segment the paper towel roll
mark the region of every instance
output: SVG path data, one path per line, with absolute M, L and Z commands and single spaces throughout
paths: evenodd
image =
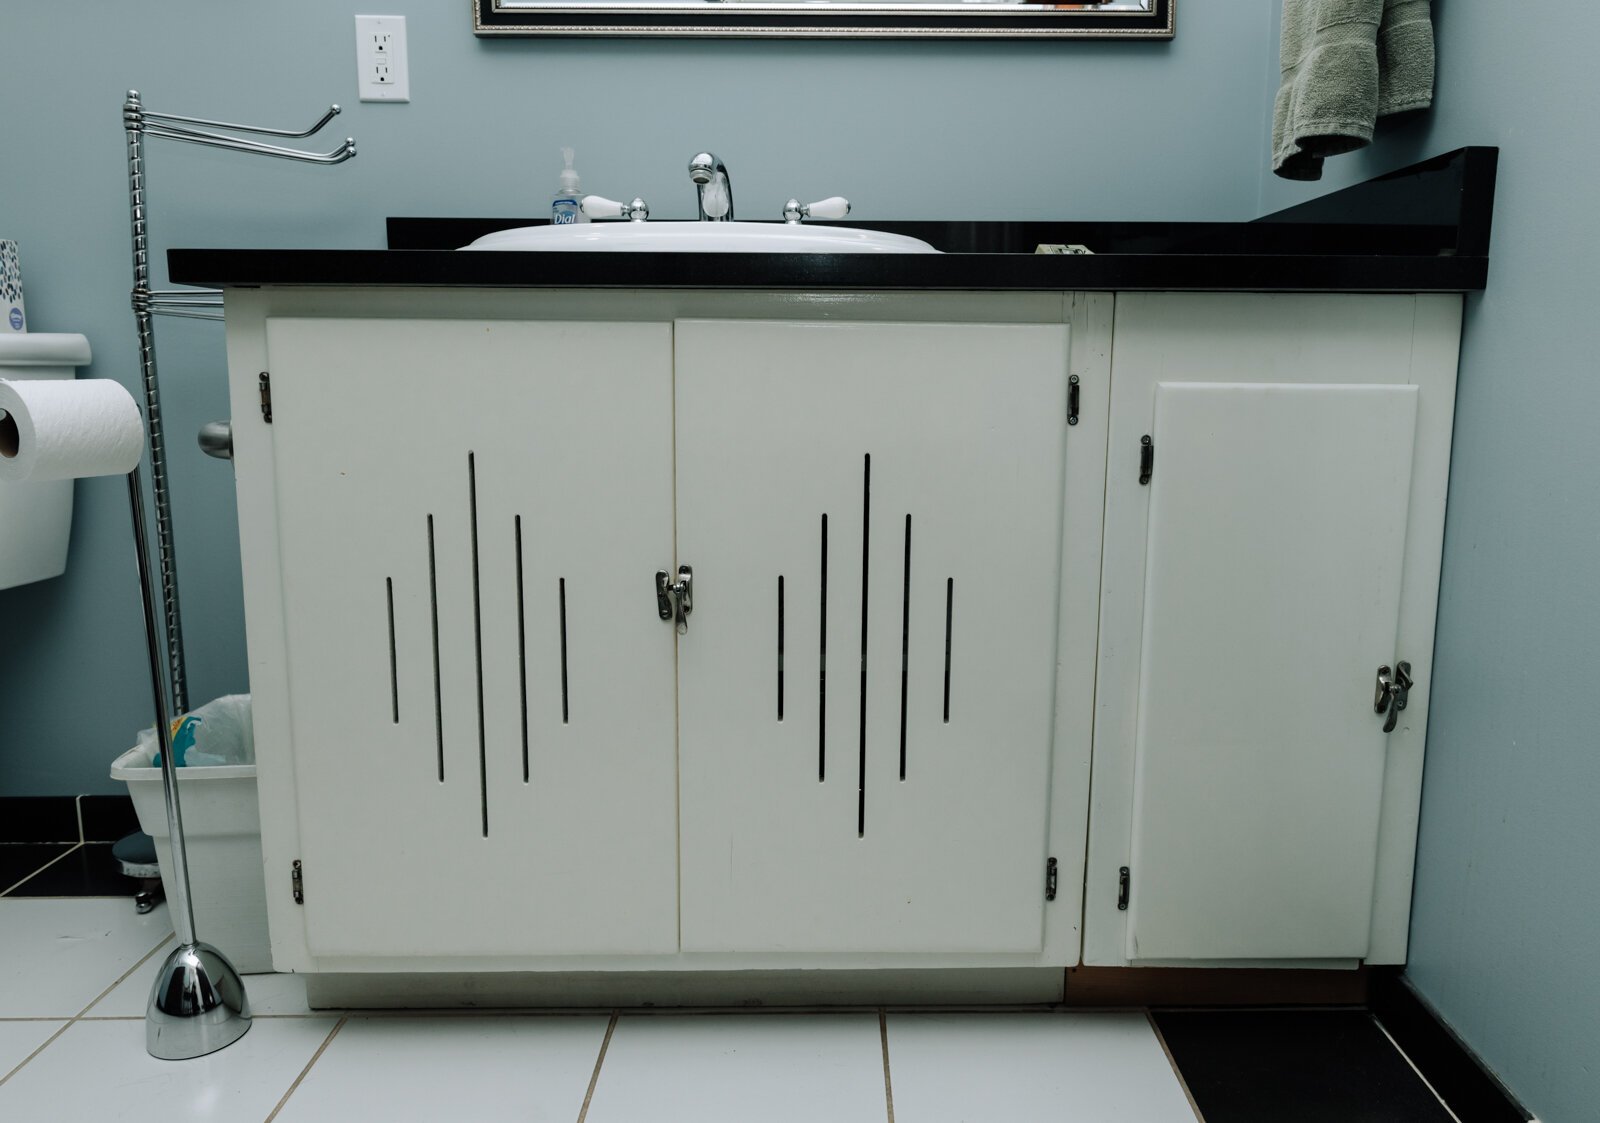
M 144 449 L 142 416 L 130 394 L 114 380 L 38 379 L 0 382 L 0 480 L 11 481 L 68 479 L 130 472 L 138 462 Z

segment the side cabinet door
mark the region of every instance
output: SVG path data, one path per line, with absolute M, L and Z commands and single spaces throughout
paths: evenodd
M 1118 299 L 1110 433 L 1085 946 L 1086 963 L 1350 961 L 1403 950 L 1448 447 L 1458 307 L 1440 299 L 1365 295 L 1139 294 Z M 1393 734 L 1374 707 L 1379 668 L 1409 662 L 1417 684 Z
M 1367 950 L 1387 738 L 1372 707 L 1375 673 L 1394 653 L 1417 396 L 1415 386 L 1161 383 L 1156 388 L 1152 429 L 1155 453 L 1147 532 L 1130 913 L 1131 947 L 1138 958 L 1360 957 Z
M 633 324 L 289 319 L 268 320 L 275 465 L 290 693 L 287 701 L 304 877 L 306 945 L 316 957 L 445 956 L 671 952 L 677 948 L 673 635 L 657 618 L 650 575 L 667 561 L 672 541 L 670 326 Z
M 682 935 L 684 950 L 791 952 L 1038 952 L 1041 948 L 1063 491 L 1068 332 L 1066 326 L 679 321 L 676 342 L 678 561 L 693 568 L 693 611 L 680 638 Z

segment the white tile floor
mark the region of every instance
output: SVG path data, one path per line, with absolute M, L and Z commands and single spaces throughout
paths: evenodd
M 156 1061 L 145 1053 L 143 1011 L 157 953 L 172 942 L 165 908 L 139 918 L 126 898 L 4 898 L 0 900 L 0 1119 L 6 1123 L 339 1121 L 586 1121 L 590 1123 L 858 1123 L 1026 1123 L 1051 1120 L 1193 1123 L 1197 1117 L 1147 1018 L 1136 1013 L 883 1013 L 349 1014 L 308 1011 L 301 981 L 293 976 L 247 976 L 255 1020 L 243 1039 L 210 1057 L 181 1062 Z

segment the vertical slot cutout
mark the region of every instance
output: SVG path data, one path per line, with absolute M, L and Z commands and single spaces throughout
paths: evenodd
M 950 720 L 951 660 L 953 611 L 953 577 L 947 579 L 944 679 L 943 702 L 943 720 L 947 725 Z
M 785 633 L 785 580 L 783 575 L 778 576 L 777 625 L 777 721 L 783 721 L 784 712 L 784 655 Z
M 911 571 L 912 516 L 908 513 L 905 519 L 903 576 L 902 627 L 902 663 L 900 709 L 899 779 L 904 782 L 907 772 L 907 728 L 908 706 L 910 590 Z
M 824 512 L 821 517 L 820 613 L 819 642 L 819 742 L 818 781 L 825 782 L 826 764 L 826 671 L 828 566 L 828 515 Z
M 870 552 L 870 453 L 864 456 L 863 485 L 863 523 L 861 609 L 861 642 L 859 676 L 860 684 L 858 770 L 858 837 L 864 837 L 865 809 L 865 787 L 868 681 L 869 570 Z
M 568 659 L 566 592 L 564 577 L 559 579 L 559 603 L 562 715 L 563 724 L 569 724 Z
M 429 580 L 432 636 L 433 678 L 436 726 L 437 768 L 438 780 L 442 783 L 445 779 L 442 701 L 439 618 L 434 520 L 432 513 L 427 515 Z
M 472 576 L 479 756 L 480 762 L 480 787 L 483 836 L 488 837 L 485 710 L 483 677 L 482 626 L 478 520 L 475 466 L 475 453 L 468 451 L 470 535 Z
M 514 521 L 516 588 L 521 738 L 523 777 L 525 784 L 530 782 L 530 749 L 529 744 L 526 645 L 526 620 L 523 563 L 522 524 L 521 515 L 516 515 Z
M 393 582 L 392 577 L 386 577 L 386 584 L 390 667 L 392 715 L 392 723 L 399 724 L 398 693 L 397 650 L 396 642 Z

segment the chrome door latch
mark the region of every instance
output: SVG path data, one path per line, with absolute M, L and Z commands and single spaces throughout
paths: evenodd
M 658 571 L 655 576 L 655 587 L 659 615 L 662 620 L 675 620 L 676 629 L 681 634 L 687 633 L 687 620 L 692 611 L 692 569 L 688 566 L 680 566 L 678 570 L 678 581 L 672 582 L 668 570 Z
M 1392 670 L 1388 665 L 1380 666 L 1377 673 L 1374 702 L 1375 713 L 1388 715 L 1383 727 L 1383 732 L 1388 733 L 1396 729 L 1399 713 L 1407 707 L 1409 689 L 1415 684 L 1410 674 L 1412 666 L 1407 662 L 1399 661 Z

